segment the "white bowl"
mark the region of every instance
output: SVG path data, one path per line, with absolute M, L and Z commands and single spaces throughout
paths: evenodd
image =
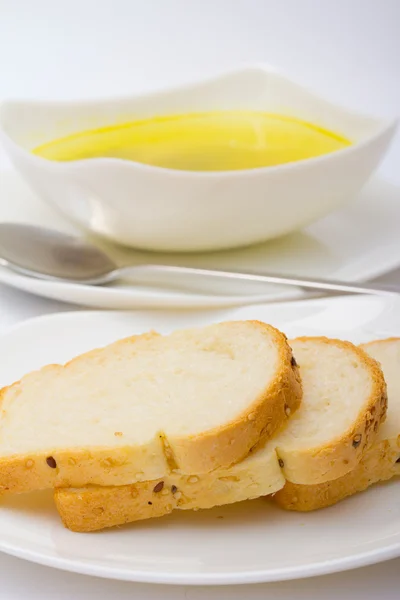
M 89 102 L 5 102 L 0 109 L 0 135 L 12 162 L 38 194 L 83 228 L 122 244 L 158 251 L 201 251 L 246 245 L 282 235 L 298 229 L 336 209 L 356 195 L 383 157 L 397 123 L 356 114 L 323 100 L 274 71 L 264 67 L 252 67 L 224 74 L 216 78 L 169 90 L 144 95 Z M 38 145 L 85 129 L 121 123 L 154 115 L 226 109 L 247 109 L 288 114 L 339 132 L 353 141 L 352 146 L 327 155 L 278 166 L 238 171 L 214 172 L 194 172 L 165 169 L 113 158 L 98 158 L 67 162 L 55 162 L 33 155 L 30 151 Z

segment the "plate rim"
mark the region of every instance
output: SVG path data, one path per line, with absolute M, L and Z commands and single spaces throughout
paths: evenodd
M 106 569 L 102 566 L 60 557 L 51 557 L 43 553 L 35 553 L 31 551 L 9 547 L 0 538 L 0 552 L 34 563 L 64 571 L 108 579 L 153 584 L 202 586 L 223 585 L 239 585 L 276 582 L 302 579 L 342 572 L 375 564 L 400 557 L 400 541 L 378 550 L 370 550 L 358 553 L 350 557 L 319 561 L 312 564 L 295 567 L 267 569 L 254 571 L 207 573 L 200 574 L 186 573 L 150 572 L 114 567 L 110 567 Z
M 193 309 L 210 309 L 227 308 L 252 304 L 270 302 L 281 302 L 300 299 L 304 294 L 300 287 L 292 286 L 283 286 L 281 291 L 272 291 L 268 294 L 230 295 L 219 295 L 181 292 L 158 289 L 150 290 L 111 287 L 87 285 L 70 282 L 47 281 L 23 275 L 11 270 L 4 266 L 0 265 L 0 283 L 36 296 L 63 302 L 76 306 L 86 306 L 88 310 L 93 309 L 98 305 L 98 310 L 119 310 L 123 311 L 144 310 L 148 307 L 161 310 L 182 308 Z M 127 300 L 132 299 L 132 307 L 118 308 L 117 302 L 102 308 L 100 303 L 103 299 L 108 302 L 116 299 Z M 56 291 L 62 288 L 77 294 L 88 294 L 90 298 L 62 299 L 61 294 Z M 30 287 L 33 280 L 34 288 Z M 165 305 L 160 304 L 163 300 Z

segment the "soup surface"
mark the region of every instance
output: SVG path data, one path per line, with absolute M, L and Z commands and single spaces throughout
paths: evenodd
M 155 117 L 81 132 L 49 142 L 33 150 L 34 154 L 53 161 L 69 161 L 103 157 L 118 158 L 170 169 L 198 171 L 222 171 L 259 168 L 307 159 L 336 151 L 351 145 L 350 141 L 341 135 L 324 129 L 320 126 L 283 115 L 251 111 L 220 111 Z

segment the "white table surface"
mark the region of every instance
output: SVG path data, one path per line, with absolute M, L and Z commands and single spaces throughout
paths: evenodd
M 36 600 L 120 600 L 237 600 L 345 600 L 398 600 L 400 581 L 400 561 L 396 560 L 351 572 L 310 579 L 258 585 L 212 587 L 160 586 L 113 581 L 62 572 L 32 564 L 8 557 L 3 557 L 0 566 L 1 583 L 0 597 L 5 600 L 18 600 L 25 598 Z
M 0 0 L 0 97 L 77 98 L 126 93 L 153 88 L 248 62 L 265 62 L 277 65 L 293 77 L 336 101 L 377 114 L 391 116 L 400 112 L 400 39 L 399 32 L 400 0 L 198 0 L 68 0 L 56 2 L 52 0 Z M 345 573 L 292 582 L 249 586 L 203 588 L 156 586 L 109 581 L 54 570 L 0 554 L 0 598 L 5 600 L 88 599 L 104 600 L 113 599 L 220 599 L 335 600 L 339 598 L 357 600 L 392 600 L 400 598 L 400 559 Z M 80 310 L 70 306 L 39 298 L 0 286 L 0 331 L 27 318 L 63 310 Z M 400 139 L 398 135 L 380 171 L 395 183 L 400 183 Z M 0 169 L 9 165 L 0 148 Z

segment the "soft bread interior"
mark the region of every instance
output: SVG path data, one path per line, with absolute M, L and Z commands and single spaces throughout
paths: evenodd
M 327 479 L 333 453 L 323 454 L 323 460 L 314 458 L 318 451 L 333 446 L 339 457 L 335 467 L 341 474 L 347 472 L 360 459 L 359 446 L 354 447 L 352 435 L 365 435 L 356 433 L 363 426 L 369 409 L 373 407 L 378 423 L 384 418 L 386 389 L 382 374 L 377 364 L 352 344 L 324 338 L 305 338 L 291 342 L 296 358 L 299 362 L 303 381 L 303 398 L 301 407 L 291 417 L 285 429 L 265 446 L 256 450 L 246 459 L 226 470 L 217 470 L 205 476 L 185 476 L 178 472 L 171 472 L 166 479 L 127 486 L 102 488 L 60 489 L 55 491 L 55 500 L 64 524 L 74 531 L 90 531 L 165 514 L 174 509 L 206 508 L 217 505 L 226 504 L 273 493 L 284 487 L 287 470 L 293 469 L 298 477 L 304 481 L 317 478 L 323 474 Z M 139 502 L 132 501 L 132 492 Z M 372 434 L 377 434 L 372 426 Z M 306 437 L 306 445 L 301 434 Z
M 291 345 L 298 364 L 300 365 L 305 397 L 300 409 L 294 414 L 284 432 L 279 436 L 278 445 L 286 450 L 319 447 L 340 437 L 359 418 L 359 414 L 365 405 L 365 400 L 370 397 L 374 382 L 370 371 L 365 363 L 365 358 L 361 353 L 349 352 L 341 345 L 305 338 L 292 341 Z
M 130 443 L 141 444 L 152 439 L 160 429 L 167 435 L 196 435 L 240 417 L 263 392 L 275 375 L 278 361 L 278 351 L 273 339 L 255 326 L 249 335 L 249 324 L 236 323 L 174 333 L 170 336 L 146 336 L 131 343 L 129 339 L 89 354 L 64 367 L 54 366 L 27 376 L 3 395 L 2 409 L 4 417 L 0 419 L 0 455 L 73 446 L 123 446 Z

